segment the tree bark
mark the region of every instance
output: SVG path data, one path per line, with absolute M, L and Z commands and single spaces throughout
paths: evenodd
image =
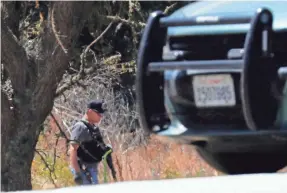
M 7 70 L 14 91 L 12 101 L 9 101 L 5 93 L 1 91 L 1 99 L 2 144 L 5 143 L 1 148 L 2 152 L 1 173 L 1 191 L 32 190 L 31 177 L 31 164 L 34 157 L 34 151 L 41 128 L 41 126 L 52 108 L 58 83 L 60 82 L 65 71 L 68 67 L 68 62 L 71 54 L 74 47 L 74 43 L 80 33 L 84 23 L 88 18 L 92 8 L 92 2 L 59 1 L 51 3 L 52 7 L 49 8 L 49 21 L 46 21 L 43 32 L 38 37 L 33 40 L 34 48 L 29 48 L 20 44 L 15 36 L 17 30 L 12 31 L 10 23 L 13 12 L 11 12 L 11 4 L 5 2 L 2 5 L 1 12 L 4 16 L 2 20 L 1 38 L 6 40 L 1 42 L 2 49 L 1 50 L 2 57 L 1 61 Z M 67 50 L 63 51 L 57 44 L 61 44 Z M 13 109 L 9 108 L 13 105 Z M 18 24 L 13 23 L 14 26 Z
M 10 1 L 2 1 L 1 4 L 2 7 L 1 12 L 2 17 L 1 18 L 1 22 L 3 18 L 4 19 L 6 23 L 6 24 L 17 38 L 19 37 L 19 29 L 18 31 L 19 26 L 20 14 L 20 10 L 19 10 L 21 6 L 19 5 L 24 2 Z

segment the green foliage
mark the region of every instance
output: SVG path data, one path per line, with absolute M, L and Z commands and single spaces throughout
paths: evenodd
M 28 39 L 33 39 L 41 35 L 42 32 L 43 34 L 44 28 L 44 21 L 38 20 L 33 23 L 29 23 L 26 29 L 23 30 L 23 32 L 25 35 L 26 36 L 25 39 L 27 38 Z

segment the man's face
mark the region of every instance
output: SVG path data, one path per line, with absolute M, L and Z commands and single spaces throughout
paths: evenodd
M 87 115 L 88 115 L 89 120 L 93 122 L 93 123 L 97 123 L 100 122 L 100 121 L 102 117 L 103 116 L 99 113 L 91 109 L 88 109 Z

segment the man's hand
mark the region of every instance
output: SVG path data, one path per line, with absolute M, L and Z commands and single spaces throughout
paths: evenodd
M 108 152 L 110 149 L 112 154 L 113 151 L 112 146 L 110 144 L 106 144 L 105 147 L 105 152 Z

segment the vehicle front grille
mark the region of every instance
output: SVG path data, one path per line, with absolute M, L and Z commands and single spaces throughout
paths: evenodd
M 227 54 L 230 49 L 237 48 L 242 48 L 244 44 L 245 34 L 232 34 L 228 35 L 203 35 L 179 37 L 170 37 L 169 42 L 170 50 L 177 50 L 184 51 L 187 53 L 184 57 L 184 60 L 204 60 L 223 59 L 227 59 Z

